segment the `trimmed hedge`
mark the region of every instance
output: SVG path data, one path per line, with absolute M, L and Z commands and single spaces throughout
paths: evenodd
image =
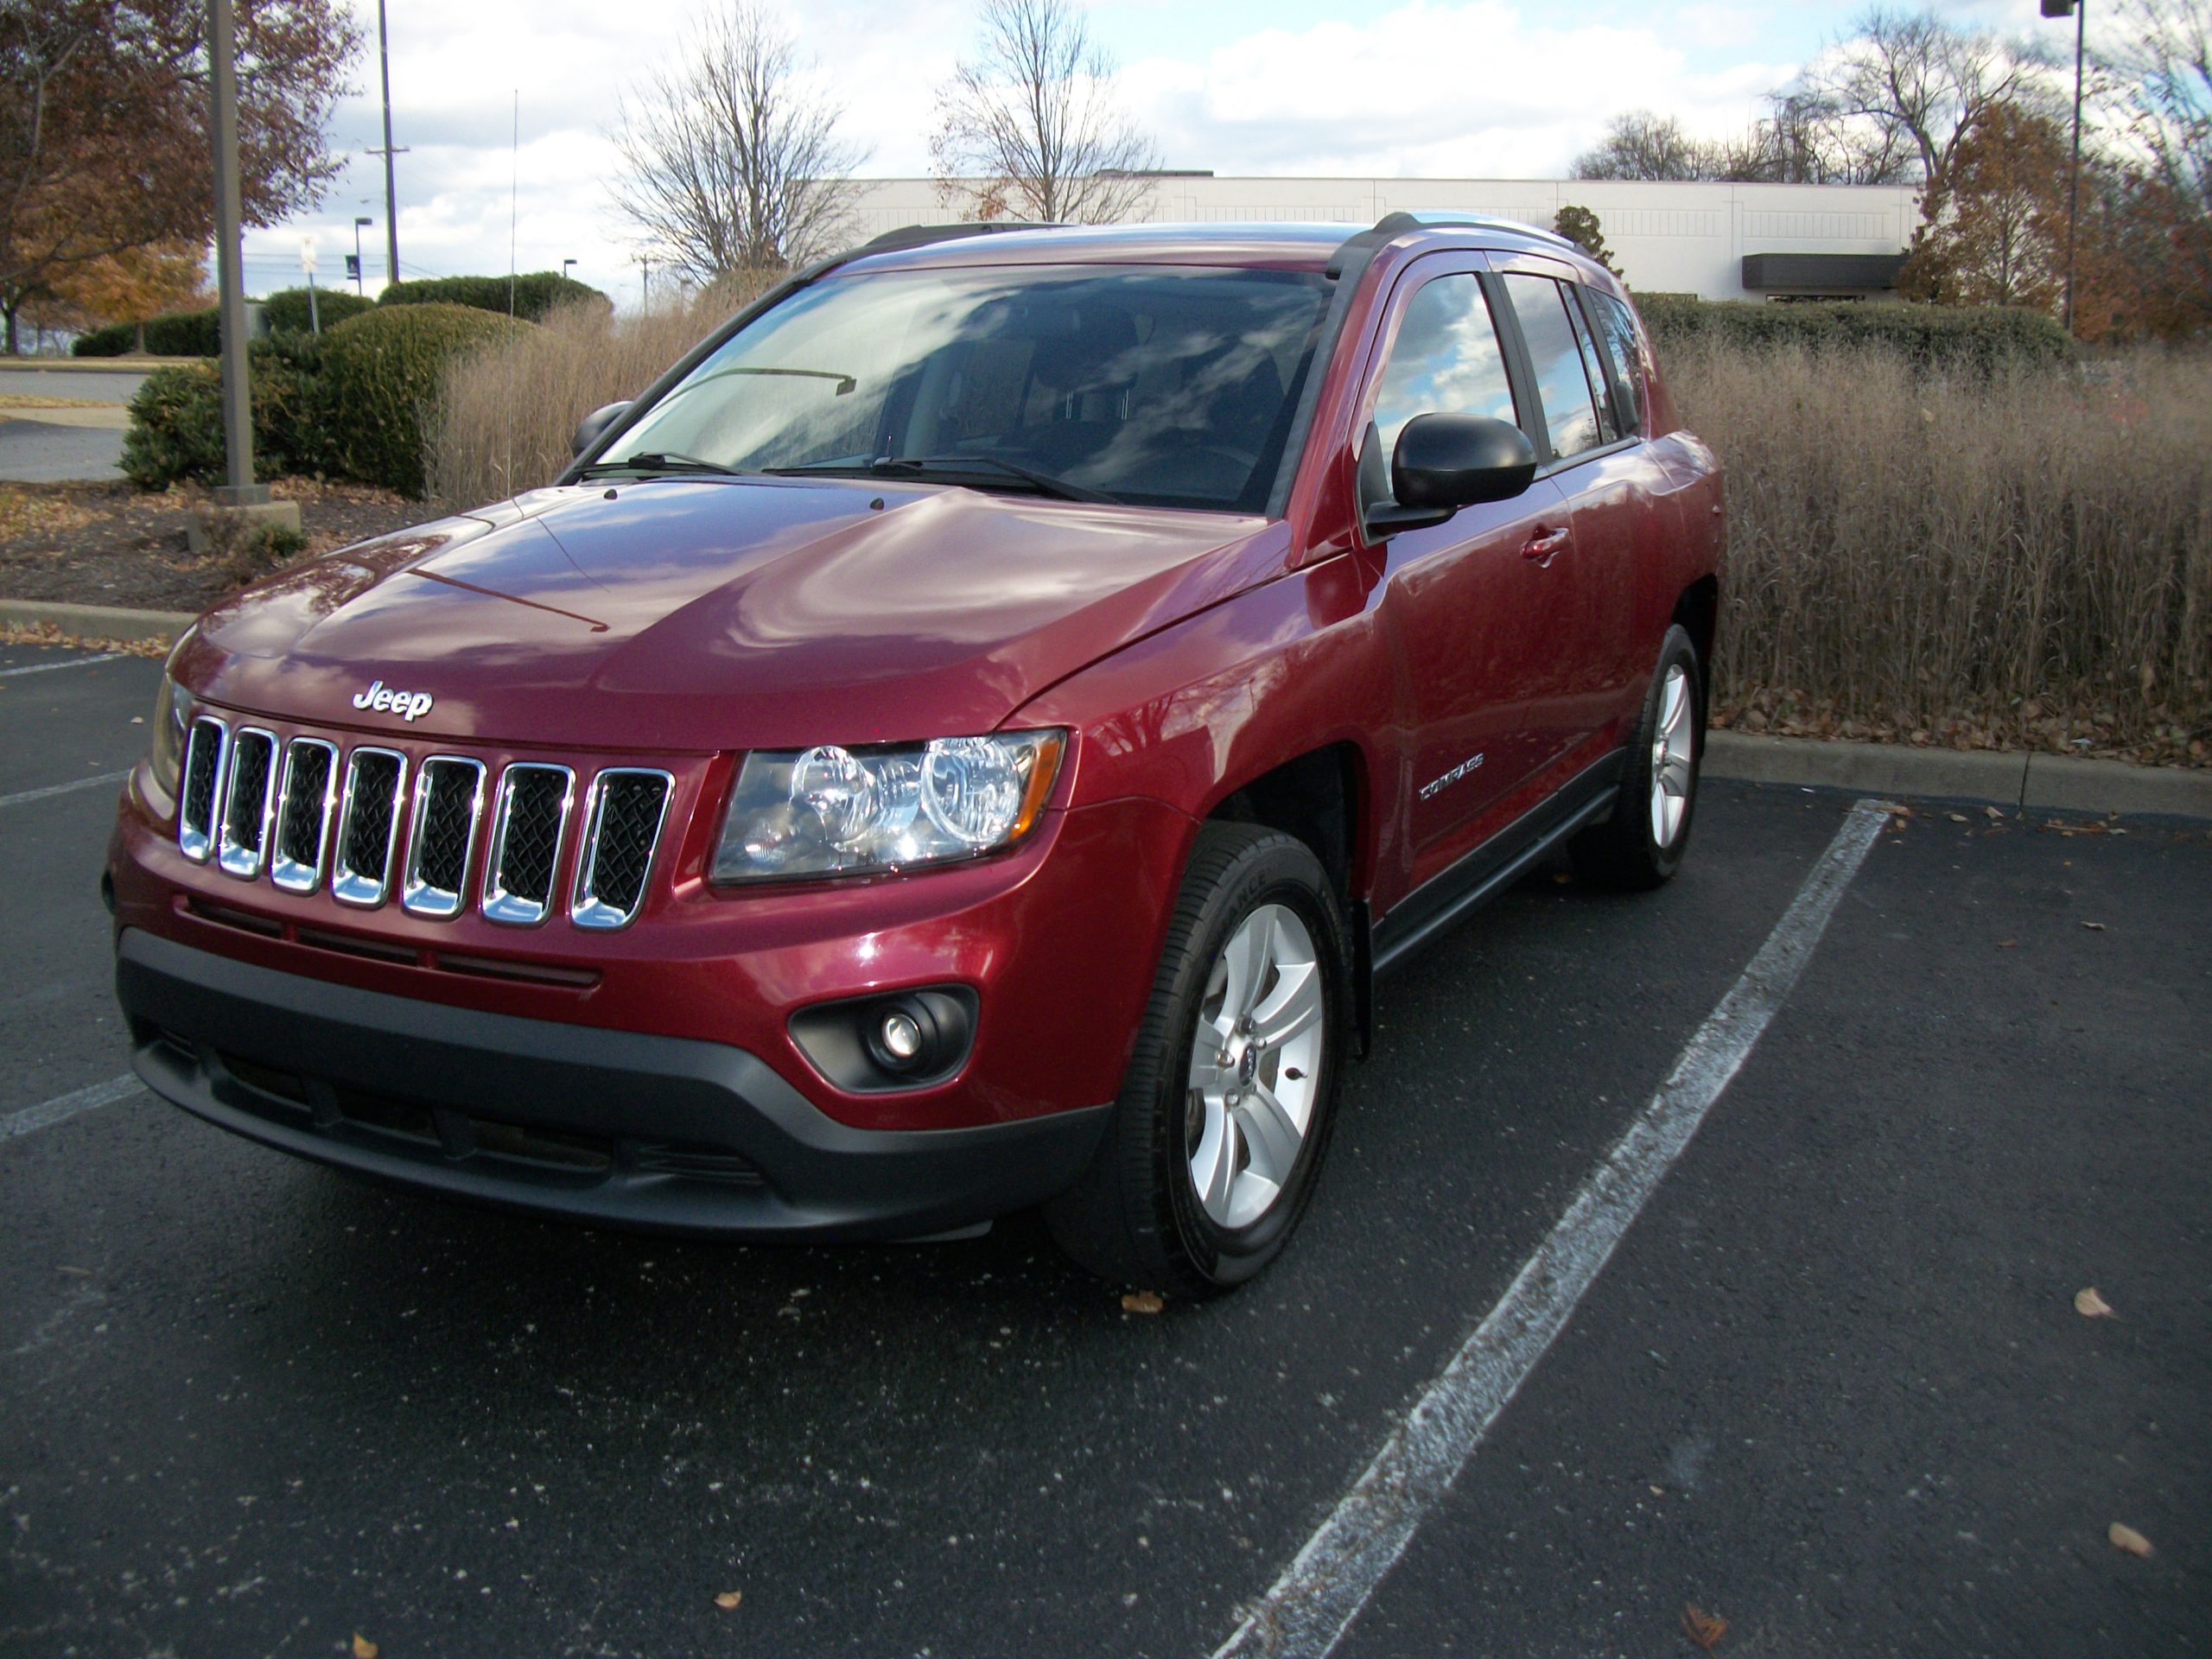
M 438 396 L 445 369 L 455 359 L 499 342 L 532 326 L 460 305 L 435 303 L 381 308 L 354 318 L 323 335 L 319 375 L 329 403 L 333 470 L 361 481 L 384 486 L 419 499 L 425 488 L 423 415 Z
M 2043 313 L 2017 308 L 1951 307 L 1880 302 L 1769 302 L 1752 301 L 1709 302 L 1682 295 L 1645 293 L 1634 297 L 1656 349 L 1708 341 L 1746 347 L 1801 345 L 1812 347 L 1872 347 L 1896 353 L 1920 367 L 1986 371 L 2011 361 L 2065 363 L 2076 357 L 2076 346 L 2059 323 Z
M 219 312 L 212 308 L 206 310 L 179 314 L 148 320 L 144 324 L 146 353 L 158 355 L 215 357 L 219 354 Z M 114 357 L 136 352 L 138 324 L 126 322 L 110 326 L 78 337 L 71 347 L 76 357 Z
M 310 334 L 314 319 L 319 316 L 321 327 L 326 332 L 353 316 L 374 308 L 376 302 L 342 289 L 320 288 L 315 290 L 312 312 L 308 289 L 299 288 L 273 292 L 263 302 L 264 317 L 271 334 Z
M 143 489 L 161 490 L 182 479 L 219 483 L 225 476 L 226 460 L 221 409 L 221 377 L 216 368 L 197 365 L 157 368 L 149 374 L 128 405 L 131 422 L 125 435 L 120 465 L 126 476 Z
M 458 305 L 507 316 L 510 307 L 510 277 L 462 276 L 404 281 L 388 285 L 378 297 L 378 306 L 402 306 L 435 303 Z M 539 321 L 556 306 L 588 302 L 611 303 L 601 291 L 553 271 L 524 274 L 512 279 L 513 316 L 519 321 Z
M 438 304 L 361 315 L 320 335 L 285 333 L 251 344 L 250 354 L 257 479 L 302 475 L 346 477 L 420 497 L 423 488 L 422 414 L 438 393 L 445 367 L 456 355 L 480 349 L 528 326 L 464 308 Z M 121 467 L 143 489 L 162 489 L 181 480 L 219 484 L 226 471 L 219 372 L 212 364 L 156 369 L 132 398 Z

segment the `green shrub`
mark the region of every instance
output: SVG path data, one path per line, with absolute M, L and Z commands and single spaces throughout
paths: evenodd
M 257 470 L 271 475 L 329 476 L 339 473 L 334 405 L 323 370 L 325 336 L 283 332 L 254 343 L 250 352 Z
M 219 353 L 219 313 L 213 308 L 151 319 L 144 322 L 144 351 L 151 354 L 213 358 Z M 123 323 L 110 326 L 79 337 L 72 346 L 73 354 L 80 357 L 119 356 L 137 352 L 138 323 Z
M 510 310 L 510 277 L 462 276 L 404 281 L 388 285 L 378 299 L 379 306 L 403 306 L 434 303 L 458 305 L 506 315 Z M 607 296 L 595 289 L 553 271 L 524 274 L 512 279 L 512 315 L 518 320 L 539 321 L 556 306 L 589 302 L 608 304 Z
M 323 336 L 320 372 L 330 413 L 333 471 L 419 499 L 424 493 L 424 416 L 437 399 L 445 370 L 456 359 L 513 337 L 531 326 L 465 306 L 435 303 L 380 308 L 349 321 Z
M 327 331 L 349 318 L 374 308 L 375 301 L 338 289 L 315 289 L 312 310 L 308 289 L 299 288 L 271 293 L 263 302 L 263 315 L 271 334 L 311 333 L 312 320 L 319 316 L 321 329 Z
M 159 491 L 180 480 L 214 481 L 223 478 L 226 462 L 219 373 L 210 366 L 162 367 L 150 372 L 130 403 L 130 424 L 125 435 L 121 465 L 125 475 L 143 488 Z
M 2062 327 L 2045 314 L 2016 308 L 1948 307 L 1878 302 L 1708 302 L 1680 294 L 1637 294 L 1636 303 L 1659 352 L 1699 343 L 1745 347 L 1872 348 L 1894 353 L 1920 368 L 1991 371 L 2009 364 L 2059 364 L 2073 360 L 2076 348 Z

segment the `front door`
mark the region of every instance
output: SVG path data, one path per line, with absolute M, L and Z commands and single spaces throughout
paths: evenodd
M 1392 650 L 1405 728 L 1402 749 L 1415 886 L 1449 864 L 1489 832 L 1486 810 L 1555 756 L 1559 738 L 1541 715 L 1549 658 L 1564 622 L 1563 585 L 1545 571 L 1542 549 L 1569 529 L 1569 510 L 1558 486 L 1541 480 L 1517 499 L 1465 508 L 1442 525 L 1398 533 L 1387 544 L 1382 614 Z M 1425 412 L 1463 413 L 1515 422 L 1518 416 L 1481 255 L 1450 252 L 1414 263 L 1399 281 L 1368 396 L 1359 463 L 1363 497 L 1387 496 L 1389 454 L 1406 423 Z

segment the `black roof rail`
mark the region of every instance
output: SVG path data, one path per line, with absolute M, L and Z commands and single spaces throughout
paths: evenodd
M 1402 235 L 1421 229 L 1465 228 L 1496 231 L 1548 242 L 1580 253 L 1580 250 L 1571 240 L 1553 232 L 1514 220 L 1453 210 L 1395 211 L 1379 219 L 1374 226 L 1347 239 L 1332 257 L 1328 272 L 1332 277 L 1364 264 L 1381 246 Z
M 1016 232 L 1065 228 L 1064 224 L 995 220 L 902 226 L 881 233 L 841 257 L 847 259 L 880 253 L 905 251 L 952 240 Z

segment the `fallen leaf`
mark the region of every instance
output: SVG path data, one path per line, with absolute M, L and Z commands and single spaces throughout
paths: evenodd
M 2108 1540 L 2114 1547 L 2146 1559 L 2153 1554 L 2152 1545 L 2141 1533 L 2122 1523 L 2115 1522 L 2108 1529 Z
M 1955 812 L 1949 812 L 1945 815 L 1950 821 L 1960 823 L 1967 823 L 1970 822 L 1969 818 L 1964 814 Z
M 2080 1290 L 2073 1300 L 2073 1305 L 2077 1313 L 2088 1318 L 2115 1318 L 2113 1308 L 2103 1300 L 2094 1286 Z
M 357 1632 L 353 1636 L 351 1650 L 354 1659 L 378 1659 L 379 1649 L 378 1645 Z
M 2001 819 L 2004 816 L 2001 810 L 1994 806 L 1986 806 L 1982 809 L 1986 816 L 1991 819 L 1995 820 Z
M 2009 950 L 2017 948 L 2018 941 L 2014 939 L 2008 939 L 1999 943 L 1999 948 L 2002 950 Z
M 717 1594 L 715 1599 L 715 1605 L 725 1611 L 734 1610 L 741 1605 L 742 1598 L 741 1591 L 731 1590 Z
M 1729 1629 L 1726 1621 L 1717 1615 L 1709 1614 L 1692 1604 L 1686 1605 L 1682 1617 L 1683 1629 L 1689 1640 L 1702 1649 L 1713 1651 Z
M 1125 1312 L 1143 1314 L 1157 1314 L 1162 1311 L 1164 1305 L 1163 1298 L 1158 1294 L 1148 1290 L 1124 1294 L 1120 1301 Z
M 2101 922 L 2085 920 L 2081 923 L 2081 926 L 2086 930 L 2101 931 L 2106 931 L 2105 925 Z

